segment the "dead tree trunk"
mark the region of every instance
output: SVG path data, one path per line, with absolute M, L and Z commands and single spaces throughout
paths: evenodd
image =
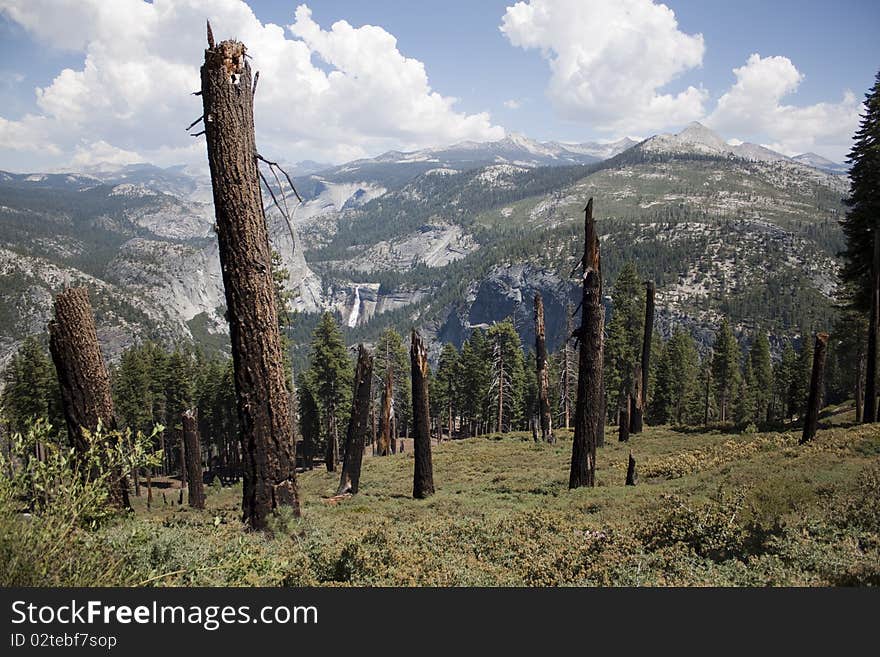
M 866 368 L 866 379 L 863 408 L 863 423 L 872 423 L 877 421 L 877 406 L 876 402 L 877 394 L 876 378 L 877 372 L 877 349 L 878 327 L 880 323 L 880 230 L 874 230 L 874 245 L 872 266 L 871 291 L 871 305 L 869 323 Z
M 99 347 L 94 318 L 86 287 L 66 289 L 55 297 L 55 317 L 48 325 L 50 351 L 56 370 L 61 391 L 62 404 L 70 440 L 79 455 L 83 456 L 90 448 L 86 433 L 94 434 L 100 424 L 104 432 L 116 430 L 109 375 Z M 111 503 L 120 508 L 130 508 L 127 478 L 124 473 L 115 472 L 111 475 L 113 480 L 109 494 Z
M 563 407 L 563 414 L 564 426 L 567 431 L 570 427 L 571 409 L 571 357 L 569 351 L 569 344 L 573 331 L 571 320 L 573 314 L 570 302 L 566 306 L 566 338 L 563 343 L 563 365 L 561 386 L 562 388 L 561 394 Z
M 393 406 L 393 381 L 391 367 L 389 366 L 386 371 L 386 379 L 382 397 L 381 410 L 379 443 L 377 452 L 379 456 L 386 456 L 390 454 L 392 438 Z
M 411 336 L 411 348 L 410 352 L 411 366 L 414 463 L 413 497 L 418 499 L 428 497 L 434 493 L 433 475 L 429 427 L 430 415 L 428 381 L 429 368 L 425 348 L 419 335 L 413 328 Z
M 855 419 L 856 423 L 861 423 L 863 420 L 863 403 L 864 399 L 863 390 L 863 378 L 865 371 L 865 358 L 862 352 L 860 353 L 857 362 L 857 377 L 855 393 Z
M 498 348 L 498 367 L 499 371 L 498 382 L 498 409 L 497 430 L 498 434 L 503 432 L 504 400 L 505 377 L 503 349 L 499 343 Z
M 629 437 L 631 396 L 628 391 L 624 390 L 621 394 L 619 406 L 618 438 L 619 442 L 627 442 Z
M 628 465 L 625 485 L 630 486 L 635 486 L 637 482 L 638 478 L 636 472 L 636 461 L 633 456 L 630 450 L 628 461 Z
M 186 410 L 182 415 L 183 433 L 185 448 L 185 461 L 188 485 L 188 505 L 197 509 L 205 509 L 205 498 L 201 457 L 201 449 L 197 421 L 197 410 Z
M 276 507 L 290 505 L 297 516 L 300 512 L 295 473 L 295 445 L 277 316 L 271 266 L 271 255 L 260 187 L 254 132 L 252 78 L 243 43 L 228 39 L 205 50 L 205 62 L 201 69 L 201 92 L 221 265 L 228 312 L 243 456 L 243 520 L 253 529 L 265 528 L 268 514 Z
M 830 336 L 826 333 L 816 333 L 810 388 L 803 432 L 799 443 L 803 444 L 813 439 L 817 430 L 818 414 L 822 402 L 824 382 L 824 372 L 828 340 Z
M 353 388 L 353 400 L 350 419 L 347 430 L 344 451 L 344 457 L 339 487 L 336 494 L 341 495 L 345 493 L 356 494 L 358 490 L 363 454 L 368 432 L 371 390 L 373 358 L 365 347 L 361 344 L 358 348 L 358 355 Z
M 552 429 L 552 420 L 549 399 L 549 375 L 547 363 L 547 354 L 545 340 L 545 329 L 543 299 L 540 293 L 535 293 L 535 300 L 536 362 L 536 371 L 538 387 L 538 396 L 541 433 L 541 439 L 549 443 L 554 443 L 555 441 Z
M 595 459 L 600 430 L 604 431 L 602 388 L 604 311 L 602 303 L 602 287 L 599 242 L 593 217 L 593 201 L 591 197 L 585 209 L 584 238 L 584 254 L 581 262 L 583 283 L 581 313 L 581 326 L 574 332 L 579 340 L 579 365 L 575 420 L 569 487 L 595 486 Z
M 631 409 L 630 414 L 630 432 L 634 434 L 641 433 L 643 426 L 644 408 L 643 404 L 644 400 L 643 385 L 643 371 L 640 363 L 636 363 L 633 370 L 632 379 Z
M 641 407 L 643 411 L 648 407 L 649 372 L 655 307 L 655 285 L 653 281 L 645 281 L 646 299 L 644 329 L 641 362 L 642 379 L 641 386 Z

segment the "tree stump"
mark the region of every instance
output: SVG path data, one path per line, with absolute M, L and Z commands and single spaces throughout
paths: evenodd
M 252 77 L 244 43 L 228 39 L 205 50 L 205 61 L 201 69 L 201 92 L 221 265 L 228 313 L 243 457 L 243 520 L 253 529 L 265 528 L 268 514 L 278 506 L 290 505 L 297 516 L 300 512 L 295 475 L 295 446 L 277 315 L 271 265 L 271 255 L 260 187 L 254 134 Z
M 205 495 L 204 490 L 200 440 L 197 423 L 197 410 L 186 410 L 182 415 L 183 433 L 185 449 L 184 454 L 188 485 L 188 505 L 197 509 L 205 509 Z
M 425 347 L 419 334 L 413 329 L 411 335 L 411 347 L 410 351 L 412 395 L 414 467 L 413 497 L 419 499 L 427 497 L 434 493 L 434 489 L 430 434 L 430 414 L 428 382 L 429 369 Z
M 99 425 L 105 431 L 115 431 L 116 423 L 110 389 L 110 378 L 99 346 L 94 318 L 86 287 L 67 289 L 56 296 L 54 305 L 55 317 L 48 325 L 50 351 L 56 370 L 60 387 L 63 410 L 70 439 L 77 453 L 82 456 L 89 450 L 89 444 L 84 431 L 95 433 Z M 114 471 L 110 494 L 111 503 L 120 508 L 130 508 L 127 478 L 124 473 Z
M 343 465 L 337 495 L 341 495 L 347 493 L 356 494 L 358 490 L 363 455 L 369 424 L 373 359 L 362 343 L 358 348 L 358 356 L 354 380 L 352 409 L 345 440 Z
M 628 465 L 625 486 L 635 486 L 638 480 L 636 472 L 636 461 L 633 456 L 630 450 L 628 461 Z

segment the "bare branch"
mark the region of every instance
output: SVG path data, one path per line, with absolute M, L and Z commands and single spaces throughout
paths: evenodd
M 268 160 L 258 153 L 256 153 L 256 157 L 267 164 L 271 167 L 277 167 L 284 175 L 291 187 L 295 195 L 301 204 L 303 200 L 296 190 L 290 177 L 287 173 L 277 162 L 273 162 Z
M 215 43 L 213 34 L 210 23 L 209 21 L 206 21 L 207 27 L 207 40 L 209 48 L 213 49 L 215 47 Z
M 256 92 L 258 82 L 260 74 L 260 71 L 256 71 L 253 82 L 252 91 L 252 96 L 254 96 Z
M 201 130 L 203 131 L 189 135 L 192 137 L 197 137 L 202 135 L 205 134 L 205 130 Z
M 204 119 L 204 114 L 203 114 L 189 125 L 185 128 L 185 131 L 188 131 L 198 123 Z

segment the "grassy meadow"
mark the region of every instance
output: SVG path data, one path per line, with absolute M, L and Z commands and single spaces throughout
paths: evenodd
M 0 573 L 3 585 L 284 586 L 342 585 L 441 586 L 869 585 L 880 581 L 880 425 L 852 426 L 852 410 L 826 416 L 814 442 L 799 447 L 799 432 L 746 433 L 653 427 L 621 444 L 609 425 L 606 445 L 598 450 L 597 488 L 567 490 L 571 435 L 563 430 L 556 445 L 535 444 L 527 434 L 511 433 L 441 443 L 433 451 L 436 494 L 427 500 L 411 499 L 413 451 L 382 458 L 365 457 L 359 495 L 332 503 L 339 476 L 320 468 L 299 475 L 303 519 L 280 513 L 268 535 L 244 531 L 240 521 L 240 487 L 208 486 L 207 509 L 199 512 L 177 504 L 178 490 L 155 491 L 152 509 L 146 507 L 146 489 L 134 500 L 135 512 L 91 529 L 60 530 L 50 518 L 22 517 L 6 505 L 0 508 Z M 637 458 L 638 486 L 624 486 L 629 450 Z

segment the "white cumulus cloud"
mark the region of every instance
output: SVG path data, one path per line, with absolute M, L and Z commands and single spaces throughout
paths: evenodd
M 782 100 L 795 92 L 805 77 L 787 57 L 779 56 L 762 57 L 758 54 L 751 54 L 744 66 L 732 70 L 737 81 L 718 100 L 716 107 L 705 121 L 709 126 L 723 133 L 746 136 L 753 141 L 762 141 L 769 147 L 788 155 L 794 155 L 810 151 L 816 151 L 839 161 L 843 160 L 851 145 L 852 135 L 858 127 L 861 104 L 851 91 L 845 91 L 838 103 L 823 102 L 802 106 L 786 104 Z
M 512 45 L 527 49 L 539 49 L 548 62 L 551 72 L 547 93 L 555 108 L 565 118 L 582 121 L 604 131 L 618 133 L 652 131 L 689 122 L 703 116 L 707 91 L 690 86 L 678 93 L 663 92 L 663 88 L 683 73 L 701 65 L 705 48 L 702 34 L 687 34 L 679 30 L 674 12 L 664 5 L 647 0 L 530 0 L 507 7 L 500 29 Z
M 243 0 L 56 0 L 0 0 L 0 10 L 47 46 L 83 53 L 82 67 L 63 69 L 47 87 L 35 89 L 38 111 L 13 121 L 0 117 L 0 166 L 14 169 L 17 159 L 51 160 L 57 167 L 103 161 L 124 162 L 141 159 L 163 164 L 204 161 L 204 146 L 185 134 L 183 128 L 201 113 L 201 99 L 190 94 L 199 87 L 199 70 L 205 46 L 205 18 L 210 19 L 216 39 L 238 38 L 247 45 L 252 68 L 261 72 L 255 107 L 258 145 L 265 153 L 290 160 L 308 159 L 342 161 L 391 149 L 413 149 L 440 143 L 503 138 L 504 132 L 486 113 L 468 114 L 454 110 L 456 100 L 432 90 L 424 64 L 399 52 L 395 37 L 379 26 L 355 27 L 342 20 L 325 29 L 314 21 L 307 5 L 297 7 L 288 26 L 261 23 Z

